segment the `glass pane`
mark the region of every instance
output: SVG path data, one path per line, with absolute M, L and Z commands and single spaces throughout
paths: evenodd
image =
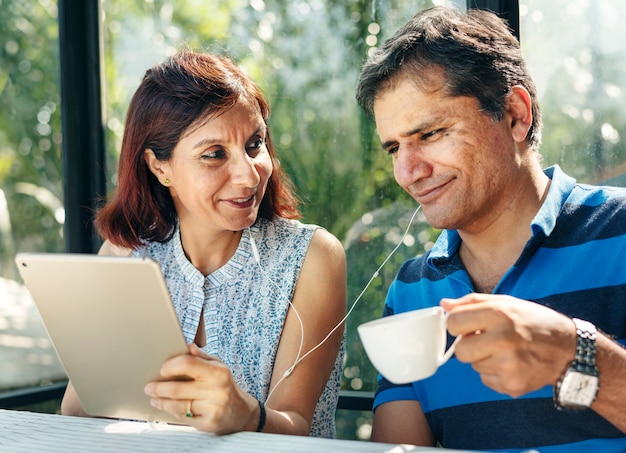
M 126 107 L 145 70 L 178 49 L 190 47 L 195 50 L 225 51 L 244 67 L 265 91 L 273 110 L 270 125 L 282 164 L 293 179 L 304 202 L 304 221 L 322 225 L 343 241 L 348 255 L 348 302 L 351 306 L 372 275 L 399 241 L 417 205 L 394 182 L 390 161 L 382 150 L 372 122 L 362 115 L 355 101 L 355 88 L 360 68 L 368 52 L 385 39 L 418 10 L 436 3 L 465 7 L 465 1 L 361 0 L 342 2 L 330 0 L 303 0 L 286 2 L 280 0 L 220 1 L 206 2 L 193 0 L 129 2 L 122 0 L 104 0 L 106 72 L 107 145 L 111 188 L 115 183 L 115 167 L 122 134 Z M 347 390 L 374 391 L 376 374 L 363 351 L 355 330 L 358 324 L 380 316 L 387 288 L 402 261 L 424 250 L 434 239 L 436 233 L 419 217 L 403 244 L 363 296 L 348 320 L 346 370 L 342 387 Z M 338 436 L 346 438 L 369 438 L 369 413 L 343 411 Z
M 0 376 L 0 392 L 20 387 L 46 384 L 66 377 L 50 342 L 29 293 L 20 282 L 13 260 L 16 252 L 31 251 L 64 251 L 63 225 L 64 217 L 60 156 L 61 152 L 60 101 L 58 71 L 58 34 L 56 2 L 46 1 L 13 0 L 0 2 L 0 255 L 0 362 L 2 369 Z
M 603 182 L 622 186 L 626 184 L 626 150 L 622 137 L 626 137 L 626 113 L 624 102 L 626 59 L 626 31 L 620 19 L 626 14 L 626 4 L 619 0 L 590 1 L 584 0 L 557 0 L 549 2 L 537 0 L 521 0 L 520 5 L 521 44 L 531 71 L 538 86 L 544 123 L 543 142 L 541 148 L 545 166 L 558 164 L 568 173 L 582 182 L 593 183 Z

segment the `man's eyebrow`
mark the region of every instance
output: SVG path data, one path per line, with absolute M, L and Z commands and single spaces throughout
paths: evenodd
M 421 125 L 407 132 L 400 134 L 401 137 L 409 137 L 420 133 L 424 130 L 428 128 L 428 125 Z M 391 146 L 397 143 L 397 141 L 395 140 L 390 140 L 383 143 L 382 144 L 383 149 L 386 149 Z
M 424 131 L 428 131 L 435 128 L 438 128 L 438 125 L 443 123 L 445 117 L 439 115 L 435 117 L 423 122 L 423 123 L 408 131 L 400 134 L 401 138 L 409 137 L 415 135 L 423 133 Z M 382 144 L 383 149 L 386 149 L 390 146 L 398 142 L 395 140 L 391 140 L 383 143 Z

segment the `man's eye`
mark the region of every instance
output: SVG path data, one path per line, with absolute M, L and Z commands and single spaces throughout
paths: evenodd
M 435 137 L 442 132 L 443 132 L 443 129 L 437 129 L 423 134 L 421 138 L 423 140 L 427 140 L 431 139 Z
M 391 147 L 383 148 L 385 152 L 389 155 L 393 155 L 394 154 L 398 151 L 399 147 L 397 146 L 389 146 Z

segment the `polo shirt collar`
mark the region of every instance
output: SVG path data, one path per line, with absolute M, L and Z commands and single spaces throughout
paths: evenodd
M 575 179 L 565 174 L 557 164 L 544 170 L 544 173 L 552 180 L 545 201 L 533 220 L 531 227 L 533 238 L 542 232 L 544 236 L 549 236 L 555 227 L 558 215 L 575 186 L 576 182 Z M 456 230 L 443 230 L 435 243 L 428 256 L 428 262 L 431 266 L 438 261 L 439 263 L 448 261 L 457 254 L 461 241 L 460 236 Z

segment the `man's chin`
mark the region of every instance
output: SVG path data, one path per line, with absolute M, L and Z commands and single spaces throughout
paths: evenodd
M 422 206 L 422 211 L 425 217 L 427 222 L 432 228 L 439 229 L 451 229 L 455 227 L 451 226 L 450 218 L 438 209 L 428 209 L 428 207 Z

